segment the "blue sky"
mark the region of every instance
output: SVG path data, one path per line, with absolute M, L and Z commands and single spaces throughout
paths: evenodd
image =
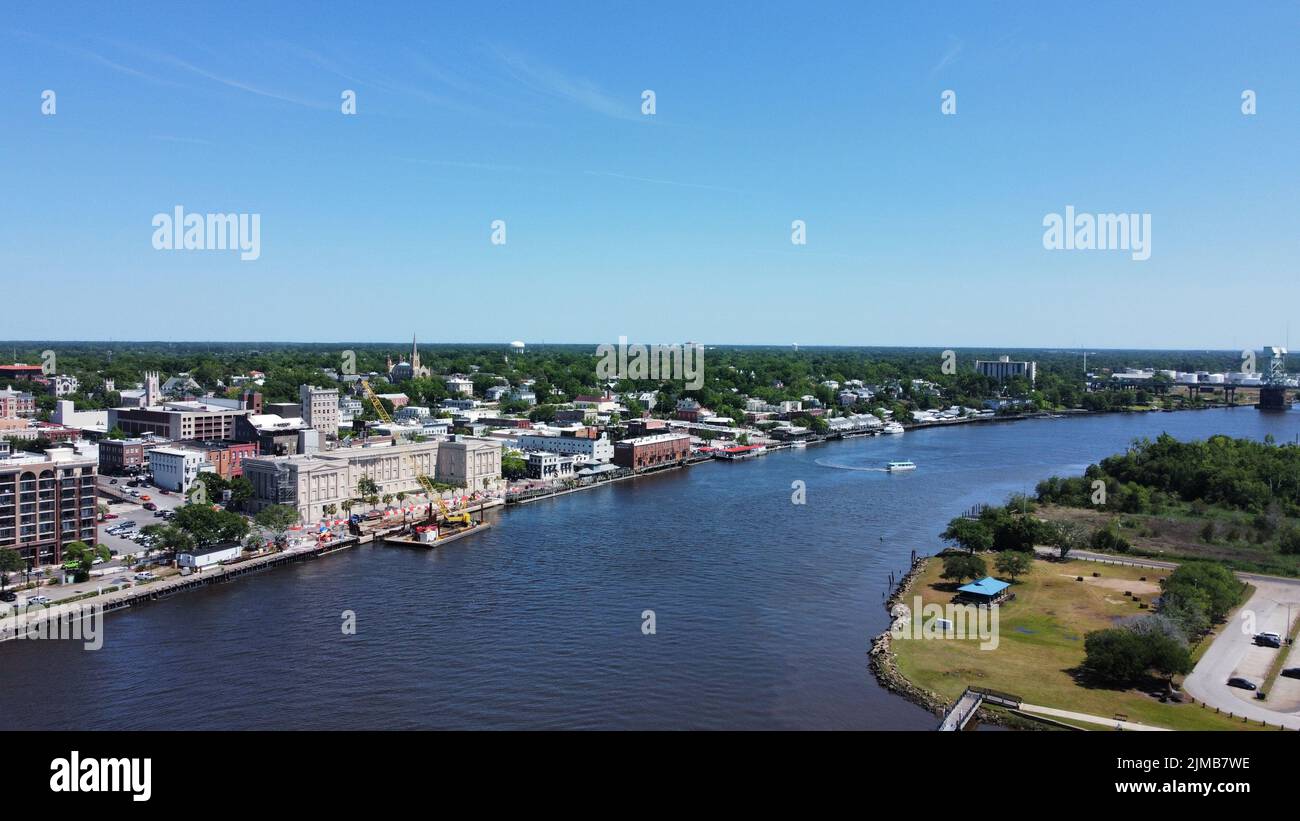
M 0 339 L 383 340 L 584 342 L 698 340 L 713 343 L 1241 348 L 1284 343 L 1300 290 L 1300 5 L 1192 3 L 821 3 L 808 10 L 785 3 L 422 3 L 355 6 L 224 3 L 195 8 L 145 4 L 10 8 L 0 23 L 0 284 L 7 296 Z M 151 218 L 180 204 L 188 211 L 261 214 L 261 259 L 243 263 L 233 251 L 155 251 Z M 1152 258 L 1138 263 L 1123 251 L 1045 251 L 1044 215 L 1076 210 L 1151 214 Z M 339 112 L 343 89 L 357 92 L 357 115 Z M 807 245 L 789 242 L 794 219 L 807 222 Z M 41 115 L 42 90 L 56 91 L 57 114 Z M 1242 90 L 1256 91 L 1258 113 L 1241 114 Z M 957 92 L 957 114 L 940 113 L 943 90 Z M 490 224 L 505 219 L 507 244 L 492 245 Z M 657 113 L 641 115 L 642 90 L 655 90 Z

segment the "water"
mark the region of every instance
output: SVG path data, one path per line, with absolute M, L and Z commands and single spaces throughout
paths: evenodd
M 934 553 L 946 521 L 977 502 L 999 502 L 1052 474 L 1074 474 L 1139 437 L 1167 432 L 1185 440 L 1217 433 L 1291 441 L 1300 433 L 1300 412 L 1271 415 L 1243 408 L 1166 414 L 1120 415 L 961 426 L 809 447 L 734 464 L 708 464 L 511 509 L 497 515 L 494 529 L 430 552 L 388 547 L 364 547 L 106 617 L 104 649 L 89 653 L 73 642 L 0 643 L 0 729 L 289 728 L 792 728 L 933 729 L 932 716 L 879 688 L 867 669 L 868 641 L 888 625 L 883 603 L 890 573 L 905 570 L 911 550 Z M 919 470 L 893 475 L 876 470 L 892 459 L 911 459 Z M 791 505 L 791 483 L 806 482 L 807 505 Z M 642 635 L 642 612 L 654 610 L 657 634 Z M 342 635 L 342 613 L 356 613 L 357 635 Z

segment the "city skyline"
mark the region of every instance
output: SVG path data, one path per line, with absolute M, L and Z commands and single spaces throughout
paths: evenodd
M 295 6 L 279 6 L 250 37 L 235 14 L 172 9 L 151 19 L 89 14 L 84 7 L 16 11 L 0 34 L 0 103 L 9 131 L 0 169 L 17 196 L 0 203 L 0 284 L 57 283 L 80 338 L 290 342 L 377 338 L 393 326 L 421 328 L 430 342 L 473 343 L 491 322 L 502 340 L 722 339 L 721 344 L 1229 350 L 1284 343 L 1296 291 L 1293 136 L 1300 121 L 1300 61 L 1289 44 L 1297 23 L 1284 9 L 1205 9 L 1193 17 L 1117 4 L 1012 12 L 996 24 L 957 4 L 906 13 L 841 5 L 796 14 L 770 4 L 744 15 L 675 6 L 610 27 L 600 5 L 539 9 L 507 4 L 484 14 L 412 6 L 384 20 L 315 21 Z M 152 218 L 175 210 L 260 216 L 260 256 L 247 262 L 231 251 L 157 251 Z M 1148 216 L 1149 259 L 1118 250 L 1047 251 L 1043 220 L 1071 210 Z M 10 312 L 5 336 L 50 339 L 51 323 L 37 312 Z M 791 244 L 793 221 L 803 220 L 807 245 Z M 344 92 L 355 92 L 356 115 L 341 113 Z M 672 310 L 645 310 L 654 295 L 671 300 Z M 57 110 L 43 115 L 43 91 L 55 91 Z M 507 227 L 505 245 L 491 243 L 496 219 Z M 655 91 L 655 114 L 643 114 L 644 91 Z M 942 112 L 944 92 L 955 91 L 955 114 Z M 1250 49 L 1220 33 L 1240 30 Z M 1243 113 L 1247 89 L 1258 110 Z

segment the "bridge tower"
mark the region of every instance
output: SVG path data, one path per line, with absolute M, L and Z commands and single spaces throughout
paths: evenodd
M 1286 397 L 1287 383 L 1286 361 L 1287 349 L 1275 346 L 1268 348 L 1269 356 L 1268 370 L 1264 377 L 1263 384 L 1260 391 L 1260 400 L 1257 407 L 1261 410 L 1288 410 L 1290 403 Z

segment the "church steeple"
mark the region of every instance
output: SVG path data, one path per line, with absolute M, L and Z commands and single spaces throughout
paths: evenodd
M 413 332 L 412 349 L 411 359 L 410 361 L 413 374 L 417 374 L 420 370 L 420 363 L 418 350 L 416 342 L 416 336 Z

